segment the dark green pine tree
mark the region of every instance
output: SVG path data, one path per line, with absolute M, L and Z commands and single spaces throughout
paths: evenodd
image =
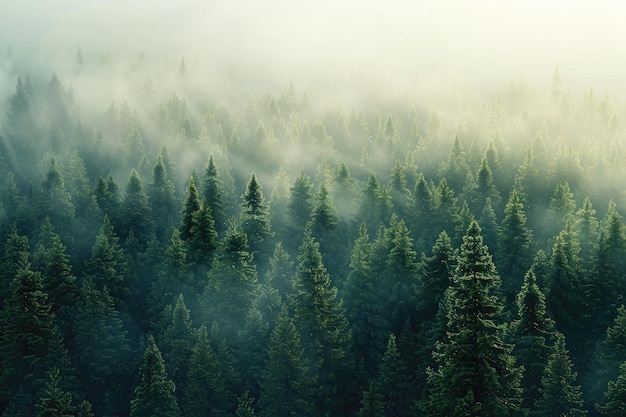
M 126 258 L 122 249 L 118 243 L 119 239 L 115 234 L 108 217 L 105 215 L 101 229 L 97 236 L 93 247 L 91 256 L 87 263 L 85 271 L 85 275 L 91 279 L 98 289 L 102 290 L 106 287 L 108 292 L 113 298 L 116 305 L 118 306 L 125 301 L 129 294 L 128 284 L 125 282 L 126 262 Z
M 61 376 L 58 368 L 53 368 L 48 375 L 48 380 L 42 394 L 35 407 L 37 417 L 71 417 L 76 416 L 76 408 L 72 403 L 72 394 L 62 389 L 61 384 Z
M 503 280 L 503 291 L 508 298 L 512 298 L 522 284 L 525 273 L 531 265 L 532 261 L 531 257 L 532 233 L 527 227 L 524 206 L 521 201 L 518 190 L 514 188 L 511 192 L 507 203 L 504 210 L 504 218 L 498 230 L 498 249 L 496 259 L 496 264 Z
M 220 335 L 231 343 L 231 346 L 236 343 L 239 330 L 253 304 L 259 289 L 256 267 L 253 260 L 253 256 L 249 253 L 246 234 L 242 233 L 233 225 L 224 239 L 220 252 L 215 259 L 212 267 L 208 274 L 208 281 L 203 296 L 207 311 L 209 323 L 214 321 L 218 324 Z
M 267 369 L 263 375 L 259 403 L 260 417 L 305 416 L 313 416 L 318 415 L 315 408 L 313 392 L 314 388 L 314 378 L 310 373 L 301 343 L 299 334 L 292 320 L 284 309 L 278 317 L 276 325 L 272 332 L 268 350 L 268 356 Z
M 610 201 L 605 215 L 604 224 L 604 233 L 606 241 L 605 243 L 608 257 L 608 261 L 611 265 L 611 277 L 615 291 L 616 291 L 619 298 L 626 299 L 626 281 L 624 278 L 626 275 L 626 232 L 623 219 L 618 211 L 614 202 Z
M 553 321 L 546 316 L 545 297 L 537 284 L 536 277 L 532 270 L 529 270 L 524 278 L 524 283 L 517 297 L 518 318 L 511 324 L 510 337 L 515 345 L 514 353 L 518 363 L 524 367 L 521 385 L 523 389 L 523 409 L 535 410 L 535 404 L 540 396 L 540 389 L 542 377 L 552 350 L 551 346 L 554 338 Z
M 271 249 L 271 239 L 273 235 L 271 228 L 267 206 L 265 204 L 261 186 L 254 173 L 252 173 L 246 187 L 246 191 L 242 197 L 243 202 L 241 205 L 241 224 L 242 232 L 248 236 L 250 251 L 254 255 L 258 262 L 266 262 L 269 257 Z
M 73 354 L 73 360 L 76 365 L 78 379 L 82 382 L 85 396 L 94 406 L 98 411 L 104 414 L 114 415 L 120 411 L 120 403 L 129 401 L 129 392 L 131 388 L 128 381 L 127 368 L 131 366 L 131 350 L 127 333 L 107 289 L 98 289 L 94 282 L 89 279 L 84 279 L 80 291 L 80 295 L 75 314 L 75 348 Z
M 455 137 L 454 142 L 449 152 L 447 161 L 440 167 L 439 174 L 440 178 L 445 178 L 447 182 L 454 192 L 457 194 L 461 193 L 469 173 L 471 172 L 467 162 L 467 155 L 460 143 L 458 137 Z
M 215 228 L 215 222 L 209 205 L 208 205 L 204 199 L 200 203 L 199 208 L 192 215 L 191 221 L 190 236 L 188 243 L 189 250 L 188 251 L 190 261 L 196 263 L 196 267 L 200 268 L 199 273 L 205 274 L 212 262 L 216 250 L 218 246 L 218 233 Z
M 503 307 L 501 302 L 493 293 L 498 290 L 499 280 L 487 248 L 483 245 L 480 227 L 474 221 L 468 229 L 461 248 L 454 285 L 447 291 L 446 310 L 448 317 L 447 338 L 441 342 L 435 354 L 438 367 L 430 371 L 428 377 L 430 393 L 424 407 L 431 416 L 522 416 L 520 383 L 521 371 L 515 364 L 515 360 L 511 353 L 513 347 L 503 342 L 503 326 L 499 324 Z
M 200 199 L 204 198 L 211 209 L 211 211 L 215 221 L 215 227 L 220 237 L 227 229 L 226 205 L 223 185 L 219 178 L 219 171 L 213 160 L 213 156 L 211 155 L 205 169 L 204 176 L 202 183 L 202 193 Z
M 110 219 L 114 219 L 116 223 L 120 216 L 120 196 L 118 186 L 110 175 L 106 181 L 102 176 L 97 178 L 92 194 L 96 201 L 98 207 L 102 212 L 103 215 L 107 215 Z
M 28 259 L 28 253 L 24 253 L 10 286 L 10 294 L 4 301 L 2 312 L 3 330 L 1 338 L 0 351 L 2 370 L 0 405 L 3 409 L 8 399 L 14 400 L 16 405 L 24 410 L 31 410 L 36 400 L 36 395 L 49 371 L 55 366 L 65 369 L 69 366 L 65 350 L 45 292 L 40 273 L 32 271 Z
M 396 337 L 392 334 L 388 338 L 387 348 L 382 358 L 378 377 L 370 386 L 369 391 L 364 396 L 362 403 L 366 405 L 365 411 L 362 406 L 358 416 L 369 415 L 384 417 L 401 416 L 409 417 L 414 415 L 412 410 L 413 406 L 414 388 L 411 383 L 410 371 L 402 359 L 396 343 Z M 368 404 L 367 398 L 371 398 L 372 404 Z
M 193 215 L 200 207 L 200 201 L 198 191 L 196 187 L 194 178 L 191 176 L 186 191 L 186 195 L 181 213 L 182 220 L 182 224 L 180 228 L 180 237 L 184 240 L 190 240 L 192 235 L 191 233 L 191 229 L 193 225 Z
M 165 370 L 165 365 L 160 351 L 153 337 L 149 335 L 148 342 L 143 358 L 143 361 L 139 370 L 139 381 L 134 390 L 135 396 L 131 402 L 130 417 L 143 417 L 147 416 L 156 417 L 175 417 L 179 416 L 179 411 L 176 399 L 174 395 L 175 389 L 174 383 L 169 379 Z
M 405 169 L 401 166 L 399 161 L 396 161 L 394 168 L 391 169 L 390 188 L 391 188 L 390 193 L 394 211 L 397 216 L 404 219 L 407 215 L 412 198 L 410 190 L 407 187 L 407 181 L 405 175 Z
M 474 216 L 468 205 L 467 201 L 463 201 L 462 205 L 454 219 L 454 228 L 455 232 L 454 235 L 453 242 L 457 247 L 462 244 L 462 240 L 471 222 L 475 220 Z
M 332 201 L 333 200 L 341 218 L 347 222 L 351 231 L 358 227 L 358 223 L 356 223 L 355 218 L 357 211 L 357 204 L 358 190 L 354 183 L 355 181 L 347 167 L 344 163 L 341 163 L 334 176 L 331 186 Z
M 24 259 L 28 259 L 30 255 L 30 249 L 28 237 L 23 235 L 18 234 L 16 227 L 11 227 L 4 245 L 4 250 L 0 259 L 0 295 L 4 301 L 9 298 L 11 293 L 11 284 Z
M 434 213 L 435 203 L 433 193 L 428 183 L 424 177 L 423 172 L 418 175 L 413 194 L 413 202 L 409 221 L 413 235 L 418 249 L 421 248 L 424 252 L 428 248 L 432 247 L 439 231 L 434 230 L 435 228 L 432 222 L 432 217 Z
M 495 186 L 494 181 L 493 174 L 487 160 L 487 156 L 484 156 L 481 162 L 481 164 L 476 175 L 476 188 L 474 189 L 474 193 L 472 201 L 474 203 L 473 208 L 477 212 L 484 204 L 487 198 L 491 199 L 492 204 L 498 207 L 501 199 L 500 195 Z
M 183 295 L 179 294 L 173 309 L 170 322 L 163 333 L 163 355 L 166 360 L 166 370 L 177 388 L 177 400 L 182 405 L 182 397 L 186 389 L 190 361 L 195 340 L 195 335 L 192 326 L 190 311 L 185 304 Z
M 42 241 L 37 252 L 37 256 L 41 265 L 40 269 L 45 291 L 48 295 L 48 299 L 52 312 L 55 316 L 57 324 L 66 343 L 71 343 L 74 314 L 74 310 L 78 297 L 78 288 L 76 282 L 76 278 L 72 273 L 72 269 L 66 248 L 58 234 L 54 233 L 52 224 L 47 220 L 42 226 Z
M 392 207 L 390 198 L 383 190 L 375 174 L 370 174 L 364 187 L 361 192 L 361 197 L 357 216 L 357 220 L 366 222 L 371 228 L 377 228 L 380 223 L 386 223 L 391 215 Z
M 555 237 L 549 272 L 546 278 L 545 286 L 546 290 L 546 305 L 550 315 L 555 320 L 557 330 L 564 332 L 567 336 L 571 330 L 578 326 L 585 310 L 582 283 L 576 248 L 572 243 L 571 230 L 565 229 Z
M 385 341 L 390 327 L 386 312 L 380 302 L 380 293 L 383 289 L 377 275 L 372 269 L 372 247 L 367 230 L 366 224 L 362 223 L 359 230 L 359 236 L 355 242 L 352 250 L 350 268 L 345 287 L 345 294 L 346 314 L 349 320 L 353 337 L 354 351 L 358 355 L 357 359 L 363 362 L 365 370 L 368 374 L 373 374 L 376 369 L 385 349 Z
M 603 416 L 610 417 L 622 417 L 626 408 L 626 361 L 619 365 L 619 375 L 615 380 L 609 381 L 607 389 L 605 393 L 605 402 L 601 405 L 596 404 L 596 408 Z
M 453 189 L 448 184 L 446 178 L 442 178 L 435 190 L 435 207 L 431 221 L 432 227 L 437 233 L 445 230 L 449 236 L 455 236 L 455 225 L 457 224 L 457 220 L 459 208 L 457 204 L 458 200 Z
M 312 190 L 313 186 L 310 181 L 310 178 L 302 171 L 296 179 L 290 189 L 290 197 L 288 205 L 288 212 L 291 222 L 293 246 L 296 246 L 303 239 L 305 227 L 311 216 L 314 204 Z
M 394 213 L 391 218 L 389 227 L 386 232 L 389 243 L 389 250 L 385 264 L 384 271 L 379 278 L 382 282 L 382 287 L 385 291 L 386 295 L 383 306 L 391 326 L 391 331 L 399 334 L 404 322 L 408 320 L 414 322 L 416 318 L 417 307 L 418 269 L 417 255 L 413 248 L 413 241 L 403 220 L 397 218 Z
M 592 258 L 596 252 L 599 236 L 599 223 L 595 215 L 596 211 L 593 207 L 589 197 L 586 197 L 580 209 L 576 212 L 575 219 L 575 229 L 579 237 L 581 248 L 580 256 L 584 263 L 586 269 L 590 269 L 592 264 Z
M 337 289 L 331 285 L 330 278 L 323 264 L 318 244 L 311 236 L 306 236 L 300 249 L 297 270 L 294 283 L 295 294 L 294 298 L 295 320 L 305 349 L 305 353 L 310 359 L 310 368 L 318 377 L 318 388 L 315 393 L 317 410 L 322 413 L 329 413 L 333 415 L 347 415 L 355 410 L 358 402 L 357 393 L 353 377 L 353 362 L 350 356 L 352 341 L 348 323 L 345 317 L 341 300 L 337 298 Z
M 46 179 L 42 184 L 37 206 L 38 216 L 41 222 L 48 216 L 51 222 L 63 237 L 65 241 L 70 241 L 75 212 L 70 193 L 66 189 L 63 177 L 55 159 L 50 160 L 50 166 L 46 175 Z
M 345 261 L 347 249 L 343 242 L 348 240 L 341 237 L 345 234 L 336 209 L 330 199 L 330 195 L 325 183 L 321 183 L 319 191 L 315 194 L 315 206 L 312 211 L 310 219 L 307 225 L 307 228 L 312 237 L 319 242 L 324 263 L 332 276 L 343 276 L 346 268 Z
M 254 417 L 256 416 L 254 408 L 254 400 L 247 391 L 242 396 L 238 398 L 237 403 L 237 407 L 235 411 L 235 417 Z
M 566 222 L 573 216 L 576 205 L 573 194 L 570 190 L 568 183 L 566 182 L 557 184 L 550 202 L 549 208 L 546 216 L 545 217 L 545 231 L 548 237 L 554 236 L 556 234 L 565 227 Z
M 119 233 L 121 238 L 125 241 L 132 232 L 140 243 L 141 248 L 145 249 L 145 245 L 149 242 L 154 229 L 154 223 L 148 199 L 144 191 L 143 182 L 134 168 L 130 174 L 121 208 L 121 223 L 122 229 Z
M 446 232 L 442 231 L 439 236 L 432 249 L 432 255 L 429 257 L 423 257 L 419 276 L 419 286 L 417 307 L 418 317 L 422 320 L 433 320 L 437 313 L 440 303 L 443 301 L 445 292 L 450 285 L 456 266 L 456 254 L 451 241 Z
M 228 411 L 234 407 L 234 395 L 228 388 L 218 356 L 210 344 L 206 327 L 202 325 L 197 332 L 197 339 L 192 349 L 186 390 L 181 394 L 184 398 L 181 407 L 184 415 L 203 417 L 216 416 L 226 416 Z
M 498 254 L 497 245 L 498 244 L 497 237 L 497 233 L 498 227 L 496 214 L 489 196 L 485 201 L 485 203 L 479 215 L 478 220 L 482 230 L 485 244 L 489 247 L 491 252 Z
M 177 221 L 179 207 L 175 196 L 176 192 L 173 184 L 168 177 L 168 173 L 161 154 L 159 154 L 152 172 L 152 179 L 148 186 L 148 199 L 150 203 L 150 209 L 155 222 L 155 231 L 158 239 L 163 240 L 171 235 L 171 230 Z
M 581 388 L 579 385 L 575 385 L 577 374 L 573 369 L 573 365 L 568 352 L 565 346 L 565 337 L 558 332 L 553 352 L 550 356 L 542 378 L 542 382 L 540 390 L 540 396 L 536 403 L 536 417 L 543 417 L 565 416 L 580 417 L 585 417 L 588 411 L 583 408 L 583 402 Z

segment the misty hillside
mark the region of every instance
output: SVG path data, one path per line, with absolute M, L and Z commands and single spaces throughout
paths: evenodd
M 8 37 L 0 41 L 0 402 L 1 416 L 262 416 L 622 416 L 626 403 L 626 223 L 625 106 L 618 75 L 597 69 L 608 62 L 594 42 L 610 45 L 623 39 L 606 11 L 571 8 L 572 16 L 605 17 L 606 32 L 590 37 L 591 22 L 579 28 L 580 49 L 570 57 L 557 34 L 572 28 L 568 19 L 553 21 L 559 10 L 546 8 L 542 16 L 520 9 L 514 16 L 479 3 L 476 10 L 455 5 L 470 20 L 456 19 L 439 6 L 410 8 L 397 0 L 390 2 L 406 15 L 369 4 L 298 8 L 281 0 L 240 10 L 221 2 L 174 7 L 158 1 L 143 14 L 131 4 L 62 1 L 37 13 L 0 6 Z M 503 34 L 499 42 L 478 31 L 474 38 L 500 56 L 494 59 L 462 40 L 464 31 L 482 24 Z M 534 23 L 543 47 L 513 31 Z M 579 62 L 583 54 L 597 63 L 592 70 Z M 387 29 L 372 38 L 370 22 Z M 132 34 L 106 26 L 113 20 Z M 443 32 L 436 23 L 458 24 Z

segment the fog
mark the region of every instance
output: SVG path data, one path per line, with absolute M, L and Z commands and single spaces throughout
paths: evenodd
M 276 0 L 253 2 L 243 0 L 227 1 L 137 1 L 105 0 L 44 2 L 30 0 L 19 2 L 3 2 L 0 8 L 3 48 L 10 48 L 19 70 L 24 66 L 35 65 L 57 69 L 81 47 L 87 61 L 99 53 L 135 59 L 142 54 L 148 58 L 178 62 L 183 55 L 190 64 L 202 65 L 203 70 L 233 71 L 242 76 L 276 81 L 285 79 L 313 81 L 339 73 L 365 72 L 379 80 L 393 79 L 403 83 L 414 79 L 427 84 L 435 77 L 445 77 L 487 89 L 522 77 L 534 83 L 549 83 L 556 65 L 570 85 L 623 92 L 626 58 L 621 52 L 626 36 L 618 1 L 585 2 L 581 1 L 528 2 L 462 1 L 417 2 L 397 0 L 385 1 L 298 1 Z

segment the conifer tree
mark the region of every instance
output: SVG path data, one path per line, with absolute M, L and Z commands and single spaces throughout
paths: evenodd
M 238 331 L 252 305 L 258 290 L 258 280 L 256 268 L 249 250 L 246 235 L 237 230 L 234 224 L 226 235 L 220 252 L 216 258 L 208 275 L 208 280 L 203 297 L 207 305 L 209 322 L 216 321 L 222 336 L 232 343 L 236 343 Z
M 387 348 L 382 358 L 379 374 L 377 378 L 370 386 L 369 391 L 365 393 L 362 403 L 367 403 L 370 397 L 373 404 L 368 404 L 365 410 L 361 409 L 359 415 L 364 415 L 409 417 L 414 415 L 412 408 L 413 407 L 412 400 L 415 395 L 413 391 L 415 390 L 411 383 L 409 370 L 400 355 L 396 342 L 396 337 L 392 334 L 388 337 Z
M 76 415 L 76 408 L 72 403 L 72 397 L 71 393 L 63 390 L 61 386 L 61 378 L 59 368 L 53 368 L 48 375 L 48 381 L 42 395 L 35 406 L 37 417 L 71 417 Z
M 29 408 L 36 402 L 34 395 L 42 388 L 42 383 L 47 373 L 55 366 L 67 369 L 68 365 L 67 355 L 47 299 L 40 273 L 32 271 L 28 259 L 28 253 L 24 253 L 18 264 L 16 273 L 10 285 L 10 294 L 4 301 L 2 312 L 3 326 L 0 348 L 2 370 L 1 376 L 2 400 L 0 405 L 4 405 L 5 396 L 16 401 L 18 406 Z
M 505 294 L 510 297 L 514 294 L 521 285 L 525 273 L 531 265 L 531 255 L 532 233 L 526 226 L 526 217 L 518 190 L 514 188 L 511 192 L 507 203 L 504 210 L 504 218 L 498 230 L 498 250 L 496 258 L 496 263 L 503 280 L 503 285 Z
M 195 337 L 192 325 L 190 311 L 185 304 L 183 295 L 179 294 L 173 309 L 169 325 L 165 328 L 163 340 L 164 345 L 163 354 L 166 360 L 166 370 L 177 388 L 177 398 L 180 402 L 182 395 L 185 391 L 193 345 L 195 342 Z
M 70 195 L 66 188 L 63 177 L 55 159 L 51 159 L 50 166 L 45 179 L 41 186 L 41 190 L 37 207 L 39 215 L 39 219 L 42 220 L 49 216 L 51 222 L 60 233 L 68 240 L 72 231 L 71 227 L 73 223 L 75 214 L 75 209 Z
M 329 192 L 325 183 L 321 183 L 318 193 L 315 196 L 315 206 L 312 211 L 310 219 L 307 225 L 307 228 L 312 237 L 319 242 L 324 262 L 332 276 L 342 276 L 345 269 L 344 261 L 347 248 L 342 243 L 341 235 L 344 230 L 341 223 L 336 210 L 330 198 Z
M 115 234 L 108 217 L 105 215 L 100 231 L 96 237 L 90 258 L 87 262 L 85 273 L 100 290 L 107 288 L 107 292 L 112 296 L 116 304 L 119 305 L 125 300 L 129 294 L 128 284 L 125 282 L 126 260 L 122 249 L 118 243 L 119 239 Z
M 311 236 L 306 236 L 300 249 L 294 285 L 295 320 L 307 355 L 311 361 L 311 370 L 318 375 L 318 389 L 316 393 L 316 405 L 318 409 L 335 414 L 348 412 L 356 406 L 354 383 L 351 377 L 352 362 L 350 356 L 351 342 L 351 334 L 344 314 L 341 300 L 337 298 L 337 289 L 331 285 L 330 278 L 323 264 L 318 244 Z
M 302 171 L 299 176 L 295 179 L 293 186 L 290 189 L 290 199 L 288 205 L 288 213 L 291 220 L 291 228 L 296 235 L 293 240 L 297 237 L 301 238 L 295 242 L 301 241 L 305 227 L 310 218 L 314 206 L 312 190 L 313 186 L 310 181 L 310 178 Z
M 619 375 L 615 380 L 609 381 L 607 389 L 605 393 L 605 402 L 601 405 L 596 405 L 596 407 L 601 414 L 601 415 L 609 417 L 622 417 L 626 408 L 626 361 L 619 365 Z
M 209 205 L 203 199 L 200 204 L 199 208 L 192 215 L 190 233 L 190 238 L 188 242 L 190 260 L 198 265 L 201 273 L 207 270 L 212 263 L 213 257 L 218 245 L 218 234 L 215 228 L 215 222 Z
M 583 407 L 583 402 L 581 389 L 579 385 L 575 385 L 577 374 L 573 369 L 573 365 L 565 346 L 565 337 L 561 334 L 557 332 L 556 341 L 553 352 L 550 356 L 542 378 L 539 398 L 536 402 L 536 417 L 545 417 L 562 416 L 585 417 L 587 412 Z
M 440 345 L 435 355 L 439 367 L 429 372 L 430 395 L 425 408 L 433 415 L 460 416 L 481 416 L 485 415 L 510 416 L 522 415 L 521 409 L 520 368 L 515 367 L 515 360 L 511 353 L 513 347 L 503 342 L 503 328 L 500 324 L 502 307 L 500 300 L 492 293 L 498 290 L 499 280 L 487 248 L 483 245 L 480 228 L 474 221 L 468 229 L 461 250 L 454 285 L 447 291 L 446 310 L 448 316 L 447 337 Z
M 200 417 L 218 415 L 225 415 L 227 411 L 234 406 L 234 396 L 228 388 L 218 356 L 210 344 L 206 327 L 202 325 L 197 332 L 197 339 L 192 349 L 186 390 L 182 394 L 184 398 L 182 409 L 185 415 L 192 415 Z
M 420 318 L 424 320 L 433 320 L 439 308 L 439 304 L 443 301 L 445 292 L 450 285 L 452 277 L 454 273 L 456 264 L 456 254 L 450 239 L 445 231 L 442 231 L 439 236 L 432 249 L 432 255 L 429 257 L 423 257 L 420 272 L 420 283 L 419 287 L 417 309 Z
M 363 361 L 366 372 L 373 373 L 384 352 L 386 338 L 390 327 L 386 312 L 380 301 L 380 294 L 382 288 L 376 274 L 372 269 L 372 247 L 367 230 L 367 225 L 362 223 L 359 230 L 359 235 L 354 244 L 351 256 L 350 269 L 345 286 L 346 302 L 346 313 L 351 327 L 354 344 L 354 350 L 361 357 L 357 358 Z
M 84 383 L 85 396 L 99 412 L 113 414 L 119 412 L 120 401 L 129 401 L 127 390 L 131 389 L 127 381 L 126 368 L 131 362 L 131 350 L 127 332 L 124 328 L 122 321 L 107 288 L 98 288 L 92 280 L 87 277 L 81 285 L 79 301 L 76 307 L 75 330 L 75 348 L 73 360 L 76 365 L 78 379 Z
M 370 174 L 364 187 L 361 192 L 361 198 L 357 218 L 369 225 L 373 228 L 377 228 L 380 223 L 385 223 L 391 214 L 391 202 L 389 196 L 385 194 L 383 189 L 374 173 Z
M 182 225 L 180 228 L 181 235 L 179 236 L 184 240 L 190 240 L 192 235 L 191 233 L 191 229 L 193 225 L 193 215 L 200 207 L 200 202 L 198 193 L 193 176 L 190 177 L 186 192 L 186 196 L 183 205 L 181 214 L 182 220 Z
M 264 417 L 277 416 L 312 416 L 317 415 L 313 396 L 314 380 L 310 373 L 301 343 L 299 334 L 292 320 L 284 309 L 278 317 L 276 326 L 272 332 L 268 350 L 267 371 L 263 374 L 259 404 L 262 411 L 259 416 Z
M 202 191 L 200 199 L 204 198 L 210 208 L 215 221 L 215 227 L 219 235 L 221 235 L 227 230 L 226 205 L 224 193 L 224 188 L 219 178 L 219 172 L 217 167 L 214 162 L 213 156 L 211 155 L 205 169 L 204 176 L 202 183 Z
M 418 175 L 413 194 L 413 202 L 411 211 L 410 222 L 412 232 L 418 248 L 425 250 L 433 244 L 439 231 L 435 231 L 432 222 L 432 217 L 435 204 L 433 193 L 422 172 Z
M 131 402 L 130 417 L 143 417 L 147 416 L 158 417 L 175 417 L 179 416 L 178 404 L 174 395 L 175 389 L 174 383 L 169 379 L 165 370 L 165 365 L 160 351 L 153 337 L 149 336 L 147 346 L 143 356 L 143 360 L 139 372 L 139 381 L 134 390 L 135 396 Z
M 269 255 L 270 246 L 269 248 L 270 241 L 273 235 L 270 222 L 267 208 L 265 204 L 261 186 L 254 173 L 252 173 L 246 187 L 246 191 L 242 197 L 243 202 L 241 206 L 241 216 L 242 232 L 247 235 L 251 253 L 257 257 L 257 261 L 266 262 Z
M 527 409 L 534 409 L 536 402 L 540 396 L 539 391 L 542 377 L 552 350 L 551 343 L 554 336 L 553 329 L 553 321 L 546 316 L 545 297 L 537 284 L 536 277 L 532 270 L 529 270 L 524 278 L 524 283 L 517 297 L 518 319 L 512 323 L 510 332 L 512 340 L 515 344 L 514 353 L 519 364 L 524 367 L 521 385 L 524 391 L 522 406 Z
M 154 229 L 153 219 L 147 195 L 145 194 L 143 183 L 136 170 L 132 169 L 125 191 L 125 196 L 121 206 L 122 217 L 121 221 L 122 227 L 120 234 L 123 240 L 127 239 L 132 230 L 142 246 L 149 241 Z
M 147 195 L 150 205 L 150 210 L 153 216 L 155 223 L 155 230 L 158 239 L 162 240 L 171 234 L 171 229 L 177 221 L 178 202 L 176 201 L 174 184 L 170 181 L 166 167 L 163 161 L 163 156 L 159 154 L 156 162 L 153 167 L 152 175 L 152 179 L 148 186 L 148 191 Z

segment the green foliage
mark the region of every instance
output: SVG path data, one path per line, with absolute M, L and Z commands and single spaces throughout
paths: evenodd
M 46 382 L 46 386 L 41 397 L 35 406 L 37 413 L 37 417 L 71 417 L 76 416 L 76 408 L 72 404 L 72 397 L 71 393 L 63 390 L 60 385 L 61 380 L 59 368 L 54 368 L 49 373 L 49 382 Z
M 587 411 L 583 407 L 583 403 L 581 389 L 579 385 L 574 385 L 576 380 L 577 374 L 573 369 L 573 365 L 569 357 L 569 354 L 565 347 L 565 337 L 561 334 L 557 334 L 556 342 L 553 353 L 550 356 L 542 378 L 542 386 L 540 389 L 540 396 L 536 403 L 537 410 L 535 415 L 539 417 L 548 417 L 564 415 L 578 417 L 583 417 L 587 415 Z
M 248 240 L 250 247 L 250 252 L 256 256 L 261 260 L 266 260 L 269 255 L 270 246 L 270 241 L 274 234 L 272 231 L 267 208 L 265 204 L 261 186 L 254 173 L 252 173 L 246 187 L 246 191 L 242 197 L 243 202 L 241 206 L 241 224 L 242 232 L 248 236 Z
M 139 381 L 135 387 L 134 392 L 135 396 L 131 402 L 130 417 L 137 417 L 150 416 L 157 417 L 175 417 L 179 415 L 178 405 L 174 393 L 176 388 L 173 382 L 169 380 L 165 369 L 165 365 L 160 351 L 153 337 L 149 336 L 147 346 L 143 356 L 143 360 L 139 370 Z
M 503 342 L 503 328 L 500 323 L 502 307 L 501 301 L 492 293 L 497 290 L 499 283 L 491 257 L 483 244 L 478 224 L 474 221 L 468 229 L 461 248 L 454 285 L 447 291 L 446 310 L 448 316 L 447 337 L 439 346 L 435 355 L 439 367 L 430 371 L 428 378 L 431 391 L 425 407 L 431 415 L 463 416 L 482 415 L 516 416 L 522 415 L 520 382 L 521 370 L 515 366 L 515 360 L 512 354 L 512 346 Z

